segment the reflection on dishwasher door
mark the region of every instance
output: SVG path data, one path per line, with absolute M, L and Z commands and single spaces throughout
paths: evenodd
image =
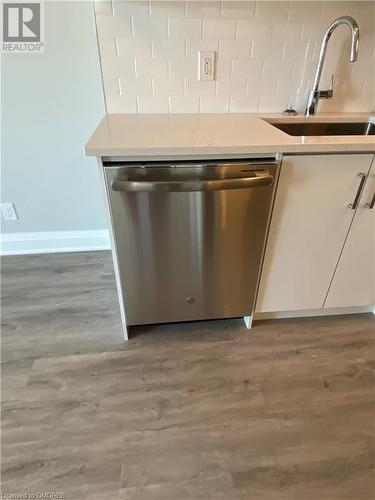
M 271 205 L 278 162 L 274 156 L 265 158 L 225 162 L 214 161 L 161 164 L 104 164 L 106 184 L 110 203 L 122 293 L 127 321 L 131 325 L 246 316 L 252 314 Z

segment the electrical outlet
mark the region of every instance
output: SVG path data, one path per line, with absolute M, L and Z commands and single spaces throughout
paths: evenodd
M 0 205 L 1 207 L 1 211 L 3 215 L 4 220 L 9 221 L 17 221 L 18 217 L 13 203 L 3 203 Z
M 215 51 L 199 51 L 198 64 L 198 79 L 202 81 L 207 81 L 214 80 L 215 74 Z

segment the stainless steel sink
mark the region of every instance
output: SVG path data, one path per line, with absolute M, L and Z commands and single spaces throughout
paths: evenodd
M 332 136 L 355 135 L 360 135 L 364 136 L 369 135 L 375 135 L 375 123 L 369 121 L 367 122 L 317 122 L 304 122 L 300 123 L 296 122 L 290 123 L 285 122 L 271 123 L 275 127 L 292 136 Z

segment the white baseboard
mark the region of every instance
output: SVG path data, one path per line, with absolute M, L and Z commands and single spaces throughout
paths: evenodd
M 311 317 L 321 316 L 340 315 L 350 314 L 365 313 L 371 312 L 375 314 L 375 305 L 369 305 L 367 306 L 346 307 L 334 308 L 310 309 L 306 310 L 283 311 L 273 312 L 255 312 L 254 317 L 255 320 L 280 319 L 288 318 Z
M 110 249 L 110 242 L 109 235 L 107 230 L 88 230 L 86 231 L 67 231 L 45 232 L 23 233 L 10 233 L 1 235 L 1 255 L 15 255 L 30 254 L 85 251 L 104 250 Z

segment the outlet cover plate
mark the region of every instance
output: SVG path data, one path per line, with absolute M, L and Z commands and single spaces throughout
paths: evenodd
M 13 203 L 1 203 L 1 206 L 0 204 L 2 214 L 5 221 L 17 221 L 18 217 Z
M 201 81 L 211 81 L 215 79 L 215 51 L 198 51 L 198 79 Z

